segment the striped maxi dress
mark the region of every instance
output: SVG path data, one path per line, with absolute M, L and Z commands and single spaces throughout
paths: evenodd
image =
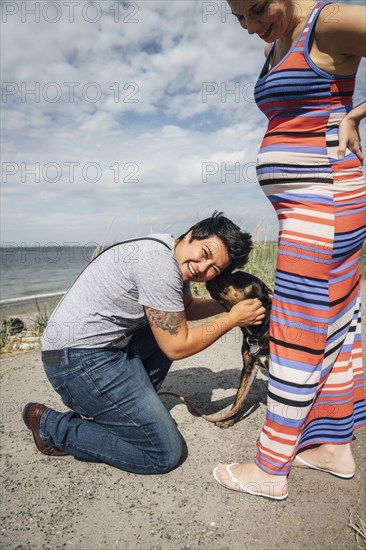
M 269 55 L 256 85 L 255 96 L 257 104 L 270 121 L 258 155 L 257 174 L 262 189 L 273 205 L 279 220 L 279 246 L 270 331 L 270 373 L 266 420 L 258 442 L 256 465 L 270 474 L 287 475 L 296 451 L 307 446 L 327 443 L 340 444 L 352 441 L 354 429 L 366 424 L 366 413 L 364 396 L 361 344 L 360 257 L 365 234 L 365 184 L 360 160 L 348 150 L 344 159 L 337 160 L 339 122 L 351 108 L 356 75 L 341 77 L 328 74 L 315 66 L 309 55 L 310 39 L 319 14 L 327 3 L 319 2 L 314 8 L 295 44 L 277 66 L 269 68 Z

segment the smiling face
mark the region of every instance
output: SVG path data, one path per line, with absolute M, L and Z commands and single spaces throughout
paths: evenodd
M 190 243 L 191 232 L 178 242 L 175 249 L 175 255 L 182 273 L 183 281 L 202 282 L 209 281 L 226 269 L 230 265 L 231 261 L 227 250 L 221 239 L 216 236 L 212 236 L 202 240 L 193 239 Z
M 291 33 L 293 29 L 297 25 L 296 8 L 296 4 L 290 0 L 228 0 L 228 3 L 233 13 L 237 18 L 241 26 L 251 34 L 256 34 L 266 42 L 271 43 Z

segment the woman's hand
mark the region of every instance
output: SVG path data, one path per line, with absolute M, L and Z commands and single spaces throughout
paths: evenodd
M 249 299 L 241 301 L 234 305 L 228 314 L 233 320 L 235 326 L 241 326 L 260 325 L 263 321 L 265 317 L 266 310 L 262 305 L 261 301 L 257 299 Z
M 362 149 L 359 128 L 359 123 L 366 115 L 366 101 L 364 103 L 358 106 L 351 111 L 344 117 L 339 126 L 339 139 L 338 158 L 341 159 L 345 157 L 347 147 L 352 152 L 363 162 L 364 156 Z

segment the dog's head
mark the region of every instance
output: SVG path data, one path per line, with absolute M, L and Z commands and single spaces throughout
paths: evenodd
M 224 273 L 207 282 L 206 287 L 212 298 L 218 301 L 228 312 L 238 302 L 246 299 L 257 298 L 261 301 L 266 310 L 266 321 L 269 317 L 271 308 L 271 298 L 272 292 L 265 284 L 262 280 L 246 272 L 239 271 L 232 273 Z M 251 330 L 261 332 L 261 326 L 253 326 Z

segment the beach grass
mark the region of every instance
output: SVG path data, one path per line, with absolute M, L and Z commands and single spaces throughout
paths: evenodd
M 37 300 L 36 299 L 36 303 L 37 313 L 35 319 L 33 319 L 34 326 L 33 329 L 34 333 L 38 336 L 42 336 L 47 324 L 49 316 L 46 310 L 46 308 L 42 309 L 39 304 Z
M 352 514 L 350 514 L 348 526 L 354 531 L 356 539 L 358 549 L 366 548 L 366 525 L 365 521 L 360 518 L 358 515 L 356 519 L 353 518 Z
M 15 315 L 9 318 L 4 320 L 0 328 L 0 354 L 21 350 L 34 349 L 36 341 L 39 344 L 42 335 L 46 327 L 49 316 L 45 306 L 43 310 L 36 299 L 35 304 L 36 310 L 33 317 L 29 320 L 32 322 L 32 326 L 27 326 L 23 319 Z M 31 343 L 33 345 L 26 345 Z
M 277 243 L 273 241 L 254 241 L 252 250 L 247 263 L 241 270 L 249 273 L 261 279 L 269 288 L 273 289 L 274 285 L 276 268 L 276 261 L 278 249 Z M 191 283 L 191 288 L 193 296 L 201 298 L 208 298 L 209 296 L 204 283 Z M 361 279 L 366 279 L 366 243 L 364 243 L 361 256 Z M 293 262 L 295 262 L 297 257 L 300 257 L 295 249 L 288 249 L 289 259 Z
M 1 349 L 5 347 L 9 341 L 12 334 L 12 320 L 8 319 L 10 320 L 4 320 L 0 330 L 0 349 Z

